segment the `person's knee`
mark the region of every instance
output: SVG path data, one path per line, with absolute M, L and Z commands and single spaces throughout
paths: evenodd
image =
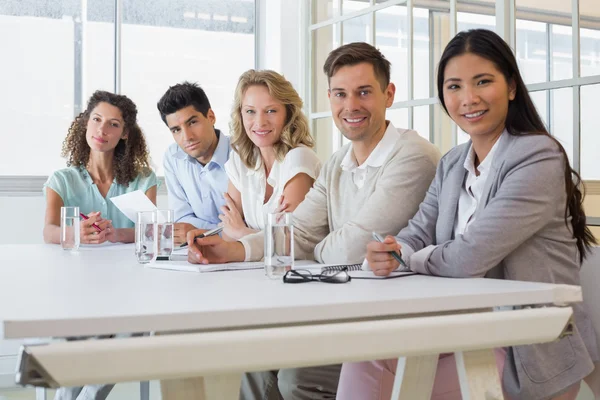
M 278 372 L 278 388 L 281 395 L 285 400 L 316 399 L 334 399 L 338 384 L 341 365 L 302 368 L 283 369 Z

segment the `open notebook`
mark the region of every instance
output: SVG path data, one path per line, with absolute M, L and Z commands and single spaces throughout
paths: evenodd
M 260 269 L 264 268 L 264 262 L 236 262 L 221 264 L 191 264 L 187 262 L 187 255 L 172 256 L 171 261 L 158 261 L 146 265 L 151 268 L 173 270 L 191 272 L 205 272 L 228 271 L 255 269 Z M 361 264 L 353 264 L 349 265 L 339 264 L 320 264 L 313 261 L 305 260 L 296 260 L 294 269 L 299 270 L 307 270 L 314 274 L 329 273 L 333 273 L 347 266 L 348 272 L 353 279 L 387 279 L 413 275 L 413 272 L 404 272 L 396 271 L 387 276 L 375 276 L 372 271 L 361 270 Z
M 192 272 L 204 272 L 227 271 L 239 270 L 260 269 L 264 267 L 264 262 L 239 262 L 220 264 L 194 264 L 188 263 L 187 259 L 184 261 L 157 261 L 146 265 L 151 268 L 172 270 Z
M 299 270 L 304 269 L 309 271 L 314 274 L 323 273 L 334 273 L 346 267 L 350 276 L 354 279 L 386 279 L 397 278 L 406 276 L 415 275 L 416 273 L 409 271 L 394 271 L 387 276 L 377 276 L 370 270 L 362 270 L 362 264 L 320 264 L 313 261 L 300 260 L 295 262 L 295 269 Z

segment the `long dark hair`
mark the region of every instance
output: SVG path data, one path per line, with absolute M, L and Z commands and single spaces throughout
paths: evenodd
M 458 33 L 447 45 L 442 55 L 439 63 L 437 76 L 438 96 L 444 110 L 448 113 L 443 96 L 444 73 L 447 64 L 452 58 L 467 53 L 471 53 L 493 62 L 498 70 L 503 74 L 508 83 L 514 81 L 516 88 L 516 94 L 514 100 L 510 101 L 505 122 L 506 129 L 510 135 L 544 135 L 550 137 L 556 144 L 563 155 L 564 161 L 564 174 L 567 198 L 567 202 L 565 206 L 565 223 L 568 223 L 568 215 L 572 218 L 572 229 L 573 235 L 576 239 L 581 261 L 585 258 L 590 246 L 597 242 L 586 224 L 586 218 L 583 208 L 583 195 L 580 189 L 581 179 L 578 173 L 571 168 L 566 152 L 561 144 L 549 134 L 530 97 L 519 71 L 516 59 L 507 43 L 494 32 L 483 29 L 474 29 Z
M 127 133 L 127 139 L 120 139 L 114 151 L 113 162 L 116 182 L 127 187 L 141 172 L 146 177 L 151 171 L 149 165 L 149 155 L 144 136 L 137 122 L 137 107 L 128 97 L 104 91 L 95 91 L 89 100 L 86 110 L 78 115 L 72 123 L 63 144 L 61 155 L 67 159 L 67 165 L 86 168 L 89 160 L 90 148 L 86 140 L 87 123 L 93 110 L 99 103 L 104 102 L 116 107 L 121 111 L 124 122 L 124 128 Z

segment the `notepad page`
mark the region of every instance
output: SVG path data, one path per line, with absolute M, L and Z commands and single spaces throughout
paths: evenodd
M 159 269 L 175 270 L 179 271 L 196 272 L 204 272 L 227 271 L 239 270 L 260 269 L 264 267 L 264 262 L 241 262 L 235 263 L 213 264 L 191 264 L 186 261 L 157 261 L 153 263 L 147 264 L 147 267 Z

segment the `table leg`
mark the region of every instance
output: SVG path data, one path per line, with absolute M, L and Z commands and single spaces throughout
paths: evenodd
M 215 399 L 224 400 L 235 400 L 239 399 L 239 395 L 241 380 L 241 374 L 230 374 L 226 375 L 165 380 L 160 381 L 162 400 L 211 400 Z
M 475 350 L 474 351 L 456 352 L 455 356 L 461 392 L 463 400 L 477 400 L 481 399 L 490 400 L 503 400 L 503 394 L 493 349 Z
M 431 397 L 439 355 L 431 355 L 404 357 L 399 358 L 394 383 L 391 400 L 429 400 Z

